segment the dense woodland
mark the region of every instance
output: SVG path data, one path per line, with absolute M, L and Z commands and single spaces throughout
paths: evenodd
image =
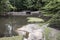
M 42 11 L 40 12 L 46 16 L 51 16 L 50 20 L 46 21 L 50 23 L 50 25 L 49 26 L 57 28 L 60 28 L 60 0 L 0 0 L 0 12 L 4 12 L 17 11 L 17 12 L 25 10 L 35 11 L 39 11 L 37 10 Z

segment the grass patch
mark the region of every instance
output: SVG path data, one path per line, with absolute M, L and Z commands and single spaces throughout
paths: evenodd
M 50 35 L 51 29 L 48 27 L 46 27 L 44 31 L 45 39 L 46 40 L 51 40 L 51 39 L 49 35 Z
M 12 37 L 6 37 L 0 38 L 0 40 L 22 40 L 24 38 L 21 36 L 14 36 Z

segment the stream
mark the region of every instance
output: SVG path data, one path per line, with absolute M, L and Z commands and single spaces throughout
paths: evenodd
M 0 36 L 4 36 L 6 34 L 10 35 L 8 33 L 10 32 L 7 32 L 12 30 L 12 35 L 15 35 L 14 32 L 15 29 L 21 27 L 22 27 L 22 26 L 27 24 L 27 19 L 26 18 L 28 17 L 24 16 L 16 16 L 18 17 L 14 16 L 9 16 L 5 17 L 0 17 Z M 10 30 L 7 29 L 11 28 L 10 29 Z
M 29 38 L 27 39 L 32 40 L 33 39 L 33 40 L 40 40 L 39 38 L 41 36 L 41 38 L 43 37 L 43 39 L 41 39 L 41 40 L 60 40 L 59 36 L 60 37 L 60 31 L 56 29 L 53 28 L 47 27 L 47 25 L 46 24 L 41 27 L 39 25 L 38 28 L 37 27 L 36 23 L 34 23 L 32 24 L 32 23 L 29 23 L 27 22 L 27 19 L 26 20 L 27 16 L 8 16 L 8 17 L 0 17 L 0 37 L 10 37 L 10 36 L 16 36 L 17 34 L 14 32 L 17 28 L 22 28 L 22 27 L 30 27 L 29 29 L 27 28 L 27 31 L 31 32 L 29 35 L 31 34 L 31 35 L 35 33 L 38 33 L 38 31 L 36 31 L 36 29 L 39 29 L 39 30 L 42 29 L 42 30 L 45 30 L 43 31 L 44 35 L 37 34 L 40 35 L 40 36 L 38 36 L 38 38 L 36 37 L 36 39 L 34 37 L 35 37 L 35 34 L 34 37 L 32 37 L 32 39 L 31 39 L 31 36 L 29 36 Z M 32 29 L 33 32 L 30 31 L 28 31 Z M 33 29 L 31 27 L 33 27 Z M 35 26 L 36 28 L 34 28 Z M 35 32 L 33 30 L 35 30 Z M 45 28 L 47 28 L 45 29 Z M 31 33 L 33 33 L 31 34 Z M 30 29 L 31 28 L 31 29 Z M 40 29 L 39 28 L 40 28 Z M 24 33 L 24 32 L 23 32 Z M 41 32 L 40 32 L 41 33 Z M 20 33 L 19 34 L 20 34 Z

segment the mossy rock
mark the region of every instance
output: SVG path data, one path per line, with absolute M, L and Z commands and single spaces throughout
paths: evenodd
M 28 22 L 34 23 L 33 22 L 37 23 L 35 22 L 39 22 L 43 23 L 45 21 L 41 18 L 33 17 L 28 17 L 27 16 Z

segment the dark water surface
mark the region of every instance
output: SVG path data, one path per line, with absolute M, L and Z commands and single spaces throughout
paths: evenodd
M 17 28 L 22 26 L 28 24 L 27 19 L 26 20 L 27 16 L 8 16 L 6 17 L 0 17 L 0 36 L 4 34 L 6 32 L 7 28 L 6 24 L 8 24 L 12 26 L 14 31 L 16 28 L 17 30 Z

